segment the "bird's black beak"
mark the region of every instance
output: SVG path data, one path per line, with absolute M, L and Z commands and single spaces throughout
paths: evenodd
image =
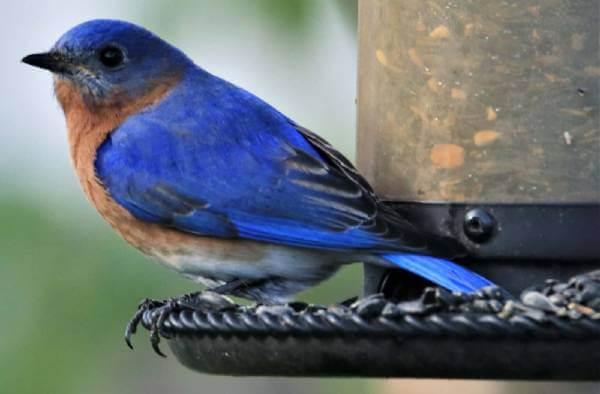
M 48 70 L 52 72 L 59 73 L 64 73 L 68 71 L 68 63 L 66 59 L 61 54 L 52 52 L 43 53 L 33 54 L 26 56 L 21 61 L 32 66 L 37 67 Z

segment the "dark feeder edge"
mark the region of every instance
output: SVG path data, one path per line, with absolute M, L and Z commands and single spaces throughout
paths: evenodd
M 491 287 L 472 296 L 452 294 L 438 288 L 427 288 L 417 301 L 391 301 L 382 295 L 372 295 L 350 305 L 342 304 L 325 307 L 297 303 L 272 306 L 245 306 L 206 302 L 196 308 L 182 308 L 171 313 L 159 329 L 180 362 L 191 369 L 205 373 L 251 376 L 337 376 L 565 380 L 600 380 L 600 270 L 575 277 L 568 282 L 546 281 L 545 285 L 524 292 L 520 302 Z M 148 310 L 141 323 L 148 329 L 157 317 L 157 310 Z M 587 315 L 571 307 L 555 305 L 551 302 L 577 303 Z M 563 293 L 564 297 L 558 301 L 551 295 Z

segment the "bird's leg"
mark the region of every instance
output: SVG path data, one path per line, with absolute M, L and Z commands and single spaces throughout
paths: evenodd
M 202 305 L 202 299 L 203 291 L 193 292 L 184 294 L 178 297 L 172 298 L 167 301 L 173 301 L 177 303 L 179 307 L 186 307 L 192 309 L 196 309 L 197 307 Z
M 207 291 L 215 293 L 222 295 L 235 295 L 238 290 L 244 288 L 249 288 L 259 286 L 265 283 L 268 280 L 264 278 L 258 279 L 241 279 L 237 278 L 223 284 L 207 289 Z

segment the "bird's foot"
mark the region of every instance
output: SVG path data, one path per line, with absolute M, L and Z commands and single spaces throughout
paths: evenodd
M 133 349 L 132 342 L 132 335 L 135 334 L 140 323 L 144 320 L 144 316 L 148 313 L 149 320 L 150 342 L 154 351 L 162 357 L 167 357 L 160 349 L 159 345 L 161 336 L 168 338 L 168 334 L 164 329 L 164 323 L 171 313 L 185 309 L 198 310 L 208 306 L 212 309 L 216 307 L 224 308 L 234 304 L 228 298 L 211 292 L 196 292 L 165 300 L 158 300 L 146 299 L 142 300 L 138 306 L 137 310 L 126 326 L 125 335 L 125 341 L 129 348 Z
M 161 328 L 169 314 L 179 308 L 179 304 L 177 299 L 173 298 L 174 299 L 160 300 L 145 299 L 141 301 L 134 315 L 128 323 L 125 332 L 125 341 L 130 348 L 133 349 L 132 340 L 131 342 L 132 335 L 136 333 L 138 327 L 147 312 L 150 313 L 151 324 L 150 325 L 150 340 L 152 347 L 157 354 L 163 357 L 166 357 L 159 347 L 160 337 L 165 332 L 161 332 Z

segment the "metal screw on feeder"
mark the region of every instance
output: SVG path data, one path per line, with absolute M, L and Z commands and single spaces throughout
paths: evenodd
M 465 215 L 463 225 L 466 236 L 472 241 L 478 243 L 482 243 L 488 240 L 493 234 L 495 227 L 495 220 L 489 213 L 482 209 L 477 208 L 468 211 Z

